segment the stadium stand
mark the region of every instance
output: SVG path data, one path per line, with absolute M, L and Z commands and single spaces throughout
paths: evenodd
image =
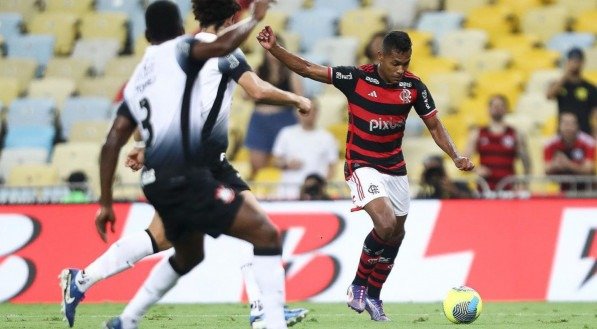
M 81 141 L 71 137 L 71 132 L 75 124 L 79 122 L 106 122 L 110 119 L 111 109 L 111 103 L 110 99 L 99 97 L 75 97 L 67 99 L 60 115 L 60 122 L 62 130 L 62 138 L 66 140 Z M 106 133 L 105 129 L 102 133 Z
M 69 55 L 73 48 L 77 32 L 76 29 L 76 25 L 80 18 L 75 14 L 56 11 L 57 12 L 44 12 L 39 14 L 34 17 L 28 27 L 30 33 L 37 34 L 48 34 L 53 36 L 55 40 L 54 47 L 54 53 L 58 55 Z

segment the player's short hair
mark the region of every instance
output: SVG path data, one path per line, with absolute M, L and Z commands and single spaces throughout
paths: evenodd
M 145 13 L 146 31 L 146 35 L 149 42 L 161 42 L 169 40 L 179 36 L 184 32 L 184 29 L 180 12 L 178 7 L 174 2 L 165 0 L 159 0 L 150 4 L 147 8 Z
M 401 52 L 399 53 L 411 51 L 412 47 L 412 43 L 409 36 L 406 32 L 402 31 L 391 31 L 385 35 L 382 45 L 383 53 L 388 54 L 394 51 Z
M 220 28 L 224 23 L 228 19 L 238 12 L 241 8 L 236 0 L 192 0 L 193 13 L 195 17 L 200 23 L 201 27 L 205 27 L 215 25 L 216 29 Z
M 490 96 L 488 101 L 488 105 L 490 105 L 494 102 L 493 101 L 497 99 L 502 100 L 502 101 L 504 104 L 506 109 L 509 109 L 509 101 L 507 97 L 503 94 L 494 94 Z

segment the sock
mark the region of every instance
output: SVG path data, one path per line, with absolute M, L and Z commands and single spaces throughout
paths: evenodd
M 278 254 L 266 253 L 259 255 L 259 251 L 256 251 L 253 263 L 254 273 L 262 294 L 261 300 L 262 300 L 266 326 L 269 329 L 287 329 L 284 314 L 285 288 L 285 274 L 282 265 L 282 261 L 281 254 L 278 249 Z
M 165 257 L 156 264 L 143 284 L 129 303 L 125 308 L 121 316 L 121 320 L 126 324 L 123 329 L 130 325 L 136 328 L 142 316 L 147 312 L 148 308 L 161 299 L 176 283 L 181 276 L 174 269 L 170 262 L 170 258 Z
M 355 277 L 352 283 L 353 285 L 366 286 L 370 275 L 375 267 L 381 254 L 387 246 L 381 238 L 377 234 L 373 228 L 364 241 L 364 242 L 359 263 Z
M 367 284 L 368 288 L 367 293 L 370 298 L 380 299 L 380 294 L 382 287 L 390 273 L 393 267 L 395 259 L 398 253 L 400 247 L 400 243 L 394 246 L 386 245 L 375 266 L 373 272 L 369 276 Z
M 155 243 L 152 236 L 145 231 L 130 234 L 120 239 L 111 245 L 109 249 L 83 270 L 78 273 L 75 279 L 78 288 L 83 292 L 87 291 L 89 288 L 99 281 L 116 274 L 131 267 L 137 262 L 143 258 L 156 252 Z
M 254 273 L 253 264 L 250 262 L 241 266 L 241 270 L 248 299 L 250 306 L 250 316 L 258 316 L 263 314 L 263 306 L 261 300 L 261 292 Z

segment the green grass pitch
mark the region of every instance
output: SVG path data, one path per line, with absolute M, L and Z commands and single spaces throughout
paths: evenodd
M 298 329 L 305 328 L 343 329 L 352 328 L 364 329 L 373 328 L 455 328 L 463 326 L 475 328 L 496 328 L 537 329 L 552 328 L 597 329 L 597 303 L 531 303 L 514 302 L 510 303 L 484 303 L 483 314 L 471 325 L 458 325 L 450 323 L 443 315 L 440 303 L 389 303 L 384 306 L 387 314 L 393 321 L 389 323 L 376 323 L 370 320 L 366 313 L 358 314 L 348 308 L 342 303 L 293 303 L 290 307 L 305 307 L 311 310 L 307 318 L 293 327 Z M 197 328 L 222 329 L 249 328 L 248 319 L 248 306 L 239 304 L 165 304 L 153 307 L 141 323 L 140 328 Z M 0 307 L 0 328 L 29 329 L 68 328 L 59 311 L 59 304 L 18 304 L 2 303 Z M 75 328 L 101 328 L 102 322 L 119 313 L 124 308 L 123 304 L 83 304 L 78 307 Z

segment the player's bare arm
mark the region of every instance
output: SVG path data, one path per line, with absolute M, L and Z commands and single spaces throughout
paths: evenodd
M 474 169 L 474 165 L 470 159 L 466 157 L 459 155 L 456 149 L 454 142 L 441 122 L 435 115 L 431 117 L 423 119 L 435 142 L 444 152 L 450 156 L 457 168 L 463 171 L 469 171 Z
M 252 71 L 248 71 L 242 74 L 238 82 L 239 84 L 247 93 L 252 99 L 264 103 L 274 105 L 290 105 L 296 107 L 302 115 L 310 112 L 312 107 L 311 101 L 307 98 L 295 94 L 291 92 L 285 91 L 278 88 L 263 80 Z
M 263 48 L 267 50 L 291 70 L 304 77 L 325 83 L 331 83 L 329 76 L 328 67 L 320 65 L 310 62 L 303 58 L 289 52 L 277 43 L 276 35 L 270 26 L 267 26 L 258 34 L 257 39 Z
M 254 5 L 251 17 L 245 19 L 233 25 L 222 31 L 222 32 L 214 42 L 206 43 L 198 42 L 194 44 L 191 52 L 194 59 L 199 60 L 203 60 L 215 57 L 223 56 L 231 52 L 240 46 L 241 43 L 245 41 L 252 31 L 255 26 L 264 18 L 271 0 L 255 0 L 253 4 Z
M 100 208 L 96 216 L 95 222 L 98 233 L 103 241 L 107 243 L 106 227 L 109 223 L 111 232 L 115 232 L 115 218 L 112 206 L 112 186 L 119 154 L 122 147 L 128 140 L 136 128 L 136 124 L 128 118 L 120 115 L 118 115 L 115 120 L 102 147 L 100 155 L 100 178 L 101 194 L 99 202 Z

